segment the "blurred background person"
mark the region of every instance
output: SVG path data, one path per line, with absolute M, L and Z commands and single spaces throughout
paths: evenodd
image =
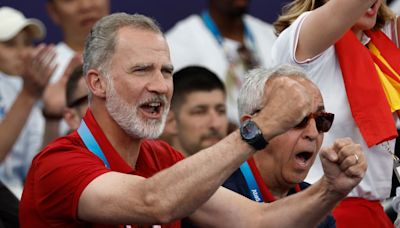
M 63 119 L 63 112 L 66 107 L 65 96 L 65 88 L 68 78 L 75 67 L 82 62 L 81 57 L 86 37 L 89 33 L 93 25 L 101 18 L 109 14 L 110 8 L 110 0 L 47 0 L 46 5 L 46 9 L 51 19 L 62 31 L 62 40 L 56 46 L 56 55 L 57 69 L 49 81 L 54 84 L 53 89 L 46 90 L 46 97 L 52 97 L 52 99 L 44 101 L 49 108 L 46 113 L 46 127 L 52 130 L 58 128 L 59 133 L 54 135 L 47 136 L 44 146 L 59 136 L 64 135 L 69 132 L 69 127 Z
M 64 111 L 63 117 L 69 127 L 71 131 L 78 129 L 82 118 L 85 114 L 88 106 L 88 96 L 89 92 L 83 74 L 82 65 L 78 65 L 74 70 L 71 75 L 67 83 L 66 88 L 66 103 L 67 105 Z
M 244 72 L 257 66 L 269 66 L 270 51 L 275 38 L 274 32 L 272 26 L 256 18 L 246 14 L 251 1 L 223 0 L 208 0 L 208 8 L 198 15 L 192 15 L 178 23 L 166 33 L 167 40 L 170 46 L 171 58 L 174 65 L 177 70 L 189 65 L 201 65 L 215 72 L 221 79 L 224 83 L 227 94 L 227 107 L 229 121 L 238 125 L 237 102 L 236 102 L 238 91 L 244 78 Z
M 28 19 L 18 10 L 8 7 L 0 7 L 0 227 L 18 227 L 18 205 L 26 175 L 32 159 L 40 149 L 44 133 L 43 120 L 41 109 L 37 103 L 41 98 L 49 79 L 55 68 L 54 60 L 55 54 L 53 46 L 47 46 L 42 44 L 35 48 L 33 46 L 33 41 L 43 39 L 46 31 L 44 25 L 37 19 Z
M 57 58 L 56 58 L 58 66 L 56 71 L 51 80 L 53 82 L 57 81 L 61 76 L 65 70 L 68 64 L 76 52 L 81 55 L 84 48 L 84 42 L 92 27 L 99 19 L 109 14 L 110 8 L 110 0 L 71 0 L 67 1 L 63 0 L 47 0 L 46 7 L 48 14 L 55 25 L 56 24 L 62 31 L 63 40 L 56 45 Z
M 168 135 L 167 141 L 175 148 L 183 153 L 185 157 L 189 156 L 216 143 L 226 136 L 228 132 L 228 120 L 226 112 L 226 96 L 224 86 L 221 80 L 212 72 L 204 67 L 196 66 L 189 66 L 177 71 L 173 76 L 174 90 L 171 105 L 171 109 L 168 116 L 166 126 L 163 135 Z
M 55 68 L 54 58 L 55 56 L 54 47 L 41 44 L 36 48 L 33 47 L 33 41 L 41 39 L 45 36 L 45 29 L 42 23 L 35 19 L 28 19 L 20 12 L 12 8 L 6 7 L 0 7 L 0 107 L 0 135 L 1 140 L 0 147 L 0 157 L 2 161 L 0 165 L 0 180 L 8 187 L 19 197 L 22 191 L 23 183 L 33 157 L 40 149 L 44 133 L 43 120 L 41 109 L 36 103 L 42 96 L 49 79 Z

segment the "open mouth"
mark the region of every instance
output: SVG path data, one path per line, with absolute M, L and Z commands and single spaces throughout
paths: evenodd
M 300 152 L 295 155 L 296 160 L 301 166 L 305 166 L 307 165 L 309 160 L 312 158 L 313 154 L 312 152 L 306 151 L 302 151 L 304 152 Z
M 92 18 L 87 18 L 80 21 L 80 25 L 83 27 L 87 27 L 88 26 L 92 27 L 98 20 L 98 18 L 96 18 L 90 17 Z
M 162 108 L 164 104 L 162 103 L 164 102 L 147 102 L 140 105 L 140 109 L 142 110 L 144 114 L 150 118 L 159 118 L 161 115 Z

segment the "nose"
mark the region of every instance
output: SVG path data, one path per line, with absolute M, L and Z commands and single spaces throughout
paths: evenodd
M 227 127 L 228 123 L 227 118 L 225 114 L 222 114 L 216 110 L 211 110 L 209 116 L 209 123 L 210 128 L 217 129 L 217 130 L 221 130 L 225 124 Z
M 91 8 L 94 4 L 95 1 L 91 0 L 80 0 L 79 3 L 80 9 L 83 10 L 87 10 Z
M 156 72 L 153 77 L 151 77 L 150 81 L 148 84 L 148 89 L 151 93 L 152 92 L 159 94 L 167 94 L 172 86 L 172 78 L 168 77 L 166 77 L 161 73 L 163 72 Z
M 316 122 L 314 118 L 310 118 L 308 122 L 306 127 L 304 128 L 303 132 L 303 136 L 308 139 L 311 140 L 315 140 L 319 135 L 320 134 L 316 126 Z

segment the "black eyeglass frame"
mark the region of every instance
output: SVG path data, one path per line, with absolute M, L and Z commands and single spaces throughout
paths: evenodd
M 83 103 L 87 103 L 88 101 L 88 95 L 84 95 L 86 96 L 83 96 L 77 99 L 72 101 L 67 104 L 67 107 L 72 108 L 82 105 Z

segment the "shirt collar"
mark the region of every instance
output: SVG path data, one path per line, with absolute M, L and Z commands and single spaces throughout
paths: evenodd
M 87 112 L 83 118 L 87 126 L 90 130 L 93 136 L 99 145 L 111 167 L 111 170 L 123 173 L 133 173 L 134 169 L 124 160 L 111 144 L 101 128 L 98 124 L 90 108 L 88 108 Z

